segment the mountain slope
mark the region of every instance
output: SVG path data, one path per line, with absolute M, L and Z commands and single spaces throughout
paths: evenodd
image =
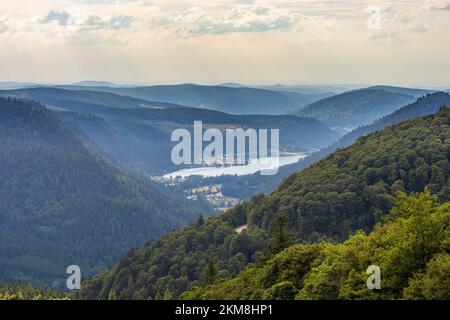
M 450 94 L 443 92 L 435 92 L 418 98 L 415 102 L 401 108 L 369 125 L 360 127 L 346 134 L 334 144 L 322 151 L 325 152 L 331 152 L 339 148 L 345 147 L 353 143 L 357 138 L 382 129 L 388 126 L 392 125 L 417 117 L 423 116 L 437 112 L 441 106 L 450 106 Z
M 14 90 L 4 90 L 0 91 L 0 96 L 7 97 L 12 97 L 38 101 L 51 107 L 61 110 L 76 108 L 77 103 L 81 103 L 91 105 L 97 105 L 122 109 L 151 108 L 168 108 L 175 107 L 179 108 L 183 106 L 166 103 L 155 102 L 112 93 L 95 91 L 96 87 L 92 88 L 83 86 L 81 90 L 75 91 L 49 87 L 40 87 L 26 88 Z
M 273 115 L 289 113 L 296 109 L 296 105 L 292 100 L 281 94 L 270 90 L 242 87 L 208 86 L 189 84 L 184 84 L 180 85 L 166 85 L 128 88 L 120 87 L 95 87 L 95 91 L 113 93 L 151 101 L 155 101 L 178 104 L 191 107 L 210 109 L 233 114 L 269 114 Z M 87 87 L 71 86 L 57 86 L 69 90 L 85 90 Z
M 222 190 L 226 195 L 242 199 L 246 199 L 255 194 L 260 193 L 270 193 L 283 179 L 295 172 L 303 170 L 313 163 L 327 156 L 338 149 L 346 147 L 354 143 L 356 139 L 363 136 L 376 131 L 381 130 L 388 126 L 396 124 L 413 118 L 435 113 L 443 106 L 450 106 L 450 94 L 443 92 L 435 92 L 419 98 L 412 104 L 403 107 L 367 126 L 360 127 L 346 134 L 335 143 L 312 154 L 298 163 L 290 165 L 280 168 L 278 174 L 273 176 L 267 177 L 260 176 L 259 174 L 237 177 L 233 180 L 221 179 L 212 180 L 211 183 L 223 183 Z M 245 188 L 241 188 L 244 184 Z
M 393 195 L 400 191 L 411 193 L 423 191 L 426 186 L 442 203 L 450 200 L 450 109 L 443 108 L 438 114 L 410 120 L 364 137 L 348 148 L 340 150 L 302 171 L 289 177 L 269 196 L 257 196 L 222 215 L 205 220 L 201 219 L 185 228 L 177 230 L 156 241 L 149 242 L 144 248 L 131 251 L 112 269 L 84 283 L 80 296 L 86 298 L 149 298 L 169 293 L 176 297 L 184 291 L 210 283 L 212 272 L 208 271 L 216 268 L 218 277 L 226 278 L 238 274 L 247 264 L 263 261 L 269 256 L 292 244 L 294 240 L 311 242 L 327 239 L 343 240 L 358 229 L 369 231 L 393 207 L 388 195 Z M 238 227 L 246 226 L 247 230 L 237 232 Z
M 419 91 L 412 91 L 401 90 L 401 92 L 406 92 L 410 94 L 396 92 L 390 87 L 388 92 L 385 87 L 374 87 L 347 92 L 318 101 L 295 112 L 295 115 L 315 117 L 330 126 L 339 128 L 344 131 L 364 125 L 368 125 L 377 119 L 394 111 L 399 108 L 415 101 L 417 97 L 413 94 Z
M 433 92 L 433 90 L 423 89 L 407 88 L 403 87 L 399 87 L 384 85 L 379 85 L 375 86 L 369 87 L 369 89 L 379 90 L 383 90 L 388 92 L 407 95 L 409 96 L 413 96 L 417 98 L 427 94 Z
M 450 133 L 448 120 L 450 116 L 450 109 L 444 109 L 438 114 L 406 121 L 360 138 L 351 146 L 337 151 L 326 158 L 312 165 L 303 171 L 289 177 L 250 214 L 250 221 L 266 229 L 271 228 L 279 215 L 289 216 L 291 227 L 297 231 L 301 239 L 313 239 L 318 233 L 342 240 L 353 230 L 370 228 L 389 207 L 385 199 L 384 194 L 402 190 L 409 192 L 420 192 L 427 186 L 442 201 L 450 201 L 450 186 L 448 181 L 450 174 L 448 154 L 450 146 Z
M 4 281 L 20 280 L 46 284 L 62 285 L 67 265 L 78 264 L 85 276 L 98 272 L 115 261 L 129 247 L 140 246 L 146 241 L 183 224 L 197 216 L 190 204 L 161 192 L 150 184 L 128 176 L 108 161 L 91 150 L 46 108 L 33 102 L 0 98 L 0 244 L 0 279 Z
M 278 300 L 303 299 L 388 299 L 450 299 L 450 285 L 448 277 L 450 270 L 450 254 L 445 249 L 450 238 L 450 204 L 436 205 L 429 193 L 409 197 L 401 196 L 396 200 L 396 206 L 387 222 L 379 225 L 367 236 L 361 232 L 342 243 L 333 245 L 329 243 L 311 244 L 299 244 L 290 247 L 263 264 L 249 266 L 237 276 L 229 280 L 219 281 L 206 288 L 196 288 L 191 292 L 183 293 L 183 299 L 196 300 L 200 299 L 221 300 L 263 299 Z M 367 277 L 366 270 L 370 264 L 379 266 L 382 273 L 381 290 L 369 290 L 366 285 Z
M 174 166 L 170 158 L 171 148 L 175 145 L 170 138 L 172 131 L 178 128 L 187 128 L 192 130 L 194 121 L 203 121 L 205 127 L 215 127 L 221 129 L 239 126 L 244 128 L 267 129 L 280 129 L 280 148 L 292 151 L 308 151 L 312 149 L 320 149 L 336 141 L 341 136 L 314 118 L 302 118 L 290 115 L 233 115 L 206 109 L 191 108 L 165 103 L 156 103 L 114 94 L 92 91 L 86 91 L 84 86 L 84 90 L 79 91 L 51 88 L 36 88 L 6 91 L 0 91 L 0 96 L 11 96 L 32 99 L 48 105 L 59 117 L 86 138 L 98 150 L 105 153 L 123 166 L 140 174 L 158 175 L 179 169 L 179 167 Z

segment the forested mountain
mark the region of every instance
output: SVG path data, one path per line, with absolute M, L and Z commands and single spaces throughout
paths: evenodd
M 291 100 L 295 105 L 295 108 L 301 108 L 306 106 L 315 102 L 334 95 L 333 93 L 325 93 L 309 94 L 301 93 L 290 91 L 275 91 L 285 96 Z
M 347 91 L 360 89 L 368 86 L 366 85 L 348 85 L 344 84 L 340 85 L 289 85 L 278 84 L 274 85 L 267 85 L 259 86 L 259 88 L 276 91 L 291 92 L 310 95 L 310 94 L 315 95 L 326 94 L 333 95 L 342 93 Z
M 161 192 L 149 182 L 141 181 L 126 175 L 112 163 L 96 153 L 42 105 L 30 101 L 0 98 L 0 244 L 0 281 L 18 280 L 57 286 L 66 278 L 66 267 L 73 264 L 79 265 L 84 276 L 93 275 L 112 263 L 129 248 L 142 245 L 149 239 L 155 238 L 196 218 L 198 214 L 190 203 Z
M 51 88 L 31 88 L 27 89 L 4 91 L 0 91 L 0 96 L 10 96 L 33 99 L 47 105 L 54 110 L 59 118 L 66 122 L 75 130 L 82 135 L 98 150 L 105 153 L 126 168 L 135 172 L 153 175 L 160 175 L 169 171 L 180 169 L 172 163 L 170 157 L 172 148 L 176 143 L 171 141 L 171 134 L 173 130 L 180 128 L 186 128 L 192 131 L 194 121 L 203 121 L 205 128 L 215 127 L 220 129 L 239 126 L 245 128 L 280 129 L 280 145 L 282 149 L 293 151 L 308 151 L 322 148 L 331 144 L 339 139 L 340 135 L 330 129 L 324 124 L 313 118 L 302 118 L 290 115 L 234 115 L 206 109 L 191 108 L 165 103 L 150 102 L 125 96 L 101 92 L 83 90 L 79 91 Z
M 434 92 L 418 98 L 415 102 L 399 109 L 367 126 L 360 127 L 346 134 L 335 143 L 312 154 L 298 163 L 282 167 L 276 175 L 272 176 L 262 176 L 257 174 L 235 177 L 229 177 L 209 178 L 209 183 L 214 184 L 219 183 L 223 184 L 222 191 L 227 195 L 242 199 L 247 199 L 253 195 L 259 193 L 269 193 L 285 178 L 295 172 L 301 171 L 313 163 L 327 156 L 339 148 L 347 147 L 356 141 L 356 139 L 363 136 L 376 131 L 381 130 L 390 125 L 392 125 L 417 117 L 435 113 L 443 106 L 450 106 L 450 94 L 443 92 Z
M 6 82 L 0 82 L 0 89 L 3 90 L 9 90 L 27 87 L 36 85 L 36 83 L 26 82 L 17 82 L 10 81 Z
M 433 92 L 433 90 L 425 89 L 407 88 L 403 87 L 399 87 L 384 85 L 378 85 L 374 86 L 368 88 L 373 89 L 382 90 L 393 93 L 402 94 L 410 96 L 413 96 L 417 98 L 427 94 Z
M 262 89 L 245 87 L 208 86 L 191 84 L 183 84 L 179 85 L 166 85 L 139 87 L 117 87 L 101 86 L 95 87 L 95 91 L 108 92 L 151 101 L 155 101 L 171 103 L 192 107 L 210 109 L 233 114 L 266 114 L 273 115 L 286 114 L 295 110 L 298 106 L 293 101 L 284 95 L 274 91 Z M 79 86 L 57 86 L 60 88 L 71 90 L 85 90 L 87 87 Z
M 8 284 L 2 285 L 0 282 L 0 301 L 3 300 L 67 300 L 70 298 L 63 293 L 55 290 L 38 288 L 34 287 L 30 284 L 25 285 L 18 283 Z
M 377 225 L 369 235 L 360 231 L 341 244 L 323 243 L 294 245 L 286 249 L 267 262 L 249 266 L 237 276 L 229 280 L 219 280 L 216 273 L 211 279 L 214 284 L 204 288 L 194 288 L 192 292 L 187 292 L 182 295 L 182 299 L 220 299 L 224 300 L 261 299 L 279 300 L 302 299 L 361 299 L 365 300 L 382 299 L 450 299 L 450 256 L 449 252 L 450 228 L 450 204 L 436 205 L 432 196 L 428 193 L 408 197 L 401 195 L 395 200 L 396 204 L 389 217 L 384 223 Z M 381 290 L 369 290 L 366 285 L 367 276 L 366 269 L 371 265 L 379 266 L 381 271 Z
M 339 150 L 301 172 L 290 176 L 269 196 L 257 196 L 220 216 L 207 219 L 202 218 L 186 227 L 175 231 L 158 240 L 149 242 L 144 248 L 129 251 L 114 268 L 84 283 L 81 292 L 83 298 L 149 298 L 174 297 L 195 286 L 206 286 L 218 278 L 228 278 L 239 273 L 247 264 L 263 262 L 297 241 L 314 242 L 325 240 L 341 241 L 357 230 L 368 231 L 392 209 L 391 196 L 401 192 L 409 194 L 423 191 L 426 187 L 440 203 L 449 201 L 450 193 L 450 109 L 442 108 L 439 113 L 407 121 L 361 138 L 350 147 Z M 247 225 L 247 230 L 238 233 L 236 227 Z
M 83 80 L 85 81 L 80 81 L 72 84 L 75 86 L 80 86 L 91 87 L 106 86 L 113 87 L 117 85 L 112 82 L 108 81 L 95 81 Z
M 300 108 L 322 99 L 335 95 L 328 86 L 310 86 L 312 87 L 304 86 L 306 87 L 300 86 L 271 85 L 265 86 L 249 86 L 237 83 L 226 83 L 222 84 L 219 84 L 219 86 L 235 88 L 256 88 L 268 90 L 273 91 L 285 96 L 291 100 L 294 104 L 296 108 Z M 334 87 L 332 89 L 339 89 Z
M 96 87 L 84 87 L 80 90 L 76 91 L 50 87 L 39 87 L 25 88 L 14 90 L 4 90 L 0 91 L 0 96 L 5 97 L 12 97 L 37 101 L 55 109 L 60 110 L 82 111 L 83 105 L 92 106 L 101 106 L 113 108 L 127 109 L 146 108 L 170 108 L 175 107 L 180 108 L 183 106 L 166 103 L 150 101 L 106 92 L 96 91 Z M 81 105 L 79 110 L 77 110 L 77 104 Z
M 450 94 L 443 92 L 436 92 L 434 93 L 430 93 L 420 97 L 414 102 L 397 110 L 390 114 L 385 116 L 371 124 L 366 126 L 362 126 L 352 131 L 345 135 L 334 144 L 324 149 L 322 152 L 332 152 L 339 148 L 345 147 L 355 142 L 357 138 L 382 129 L 388 126 L 392 125 L 414 118 L 434 113 L 438 111 L 441 106 L 450 106 Z
M 337 128 L 341 130 L 346 131 L 363 125 L 367 125 L 384 116 L 416 100 L 417 96 L 421 93 L 425 94 L 427 91 L 412 89 L 408 89 L 380 86 L 382 87 L 373 87 L 357 90 L 347 92 L 318 101 L 295 112 L 296 115 L 313 117 L 322 121 L 333 128 Z

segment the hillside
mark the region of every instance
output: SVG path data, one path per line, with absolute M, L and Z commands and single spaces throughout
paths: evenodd
M 443 92 L 428 93 L 422 97 L 420 97 L 414 102 L 397 110 L 390 114 L 385 116 L 371 124 L 366 126 L 362 126 L 348 133 L 332 145 L 323 150 L 322 152 L 332 152 L 339 148 L 345 147 L 355 142 L 357 138 L 379 130 L 381 130 L 388 126 L 392 125 L 417 117 L 423 116 L 437 112 L 441 106 L 450 106 L 450 94 Z
M 58 110 L 72 110 L 76 107 L 78 103 L 90 105 L 95 105 L 123 109 L 150 108 L 168 108 L 175 107 L 179 108 L 183 106 L 166 103 L 156 102 L 111 93 L 95 91 L 97 87 L 89 87 L 83 86 L 81 90 L 75 91 L 49 87 L 40 87 L 26 88 L 14 90 L 4 90 L 0 91 L 0 96 L 5 97 L 12 97 L 22 99 L 34 100 L 47 105 Z
M 209 86 L 190 84 L 183 84 L 179 85 L 168 85 L 137 87 L 107 87 L 103 86 L 95 87 L 95 91 L 112 93 L 152 101 L 156 101 L 177 104 L 192 107 L 209 109 L 234 114 L 268 114 L 273 115 L 286 114 L 293 111 L 298 107 L 292 100 L 280 93 L 273 91 L 262 89 L 243 87 Z M 85 90 L 87 87 L 79 86 L 57 86 L 60 88 L 71 90 Z
M 326 243 L 294 245 L 286 249 L 267 262 L 249 266 L 237 276 L 229 280 L 213 279 L 214 284 L 204 288 L 197 288 L 182 295 L 183 299 L 196 300 L 200 299 L 219 300 L 265 299 L 273 300 L 308 299 L 352 299 L 382 299 L 386 300 L 397 299 L 450 299 L 450 255 L 448 251 L 448 242 L 450 238 L 450 204 L 436 205 L 429 193 L 409 197 L 401 196 L 396 199 L 396 205 L 387 222 L 377 225 L 373 231 L 367 235 L 362 232 L 357 233 L 344 242 L 337 244 Z M 366 285 L 367 275 L 366 270 L 369 265 L 379 266 L 382 273 L 381 290 L 369 290 Z
M 149 183 L 140 181 L 125 174 L 113 164 L 93 151 L 49 111 L 37 103 L 18 100 L 0 98 L 0 244 L 0 281 L 28 281 L 58 287 L 66 277 L 66 266 L 73 264 L 80 265 L 84 277 L 98 272 L 114 262 L 129 248 L 143 245 L 145 241 L 159 236 L 194 219 L 198 216 L 191 204 L 161 192 Z
M 290 176 L 269 196 L 255 196 L 249 201 L 222 215 L 204 220 L 200 219 L 195 223 L 167 235 L 158 240 L 149 242 L 144 248 L 128 252 L 114 268 L 84 283 L 81 294 L 85 298 L 143 298 L 167 295 L 176 297 L 190 288 L 209 284 L 212 276 L 227 278 L 237 274 L 250 263 L 260 262 L 297 241 L 343 240 L 358 229 L 368 231 L 389 212 L 392 206 L 389 196 L 401 191 L 408 194 L 423 191 L 425 187 L 441 202 L 449 201 L 450 189 L 449 179 L 450 173 L 449 155 L 450 149 L 450 109 L 443 109 L 437 114 L 407 121 L 361 138 L 353 145 L 345 149 L 339 150 L 301 172 Z M 248 225 L 246 231 L 238 233 L 233 230 L 242 225 Z
M 346 147 L 354 143 L 356 139 L 376 131 L 381 130 L 388 126 L 396 124 L 413 118 L 435 113 L 443 106 L 450 106 L 450 94 L 443 92 L 431 93 L 419 98 L 413 103 L 403 107 L 367 126 L 360 127 L 348 133 L 342 137 L 335 143 L 312 154 L 299 163 L 290 165 L 280 168 L 278 174 L 270 177 L 264 177 L 258 174 L 253 175 L 236 177 L 232 180 L 225 177 L 219 178 L 211 179 L 210 183 L 223 183 L 223 189 L 224 194 L 242 199 L 246 199 L 257 193 L 269 193 L 278 185 L 280 181 L 287 177 L 291 174 L 302 170 L 318 160 L 322 159 L 338 149 Z M 244 184 L 245 188 L 241 188 Z
M 257 115 L 243 116 L 237 116 L 220 113 L 215 111 L 199 109 L 190 109 L 188 114 L 185 109 L 144 109 L 120 110 L 108 108 L 86 107 L 83 113 L 65 112 L 56 112 L 57 116 L 84 136 L 99 150 L 104 152 L 127 168 L 150 175 L 161 174 L 167 171 L 181 169 L 173 164 L 171 160 L 171 149 L 177 143 L 171 141 L 171 134 L 174 129 L 185 128 L 192 132 L 194 121 L 202 121 L 204 128 L 216 128 L 221 129 L 239 126 L 246 129 L 251 128 L 257 129 L 276 128 L 280 130 L 280 148 L 295 151 L 307 151 L 322 148 L 338 140 L 341 136 L 317 120 L 310 118 L 302 118 L 294 116 L 261 116 Z M 76 108 L 82 107 L 78 103 Z
M 29 284 L 25 285 L 23 284 L 15 283 L 13 284 L 6 284 L 4 285 L 0 284 L 0 301 L 5 300 L 67 300 L 70 298 L 61 292 L 53 290 L 48 289 L 36 288 Z
M 402 89 L 404 90 L 395 90 L 391 87 L 373 87 L 347 92 L 320 100 L 295 112 L 295 115 L 313 117 L 322 121 L 331 127 L 345 132 L 357 127 L 370 124 L 376 120 L 416 100 L 416 94 L 423 91 Z
M 289 115 L 234 115 L 206 109 L 191 108 L 160 102 L 150 102 L 134 98 L 104 92 L 88 91 L 83 86 L 84 90 L 79 91 L 51 88 L 38 88 L 4 91 L 0 91 L 0 96 L 10 96 L 31 99 L 47 105 L 54 111 L 58 117 L 68 124 L 94 146 L 99 151 L 103 152 L 120 164 L 138 174 L 159 175 L 182 168 L 173 165 L 170 157 L 172 147 L 176 144 L 171 142 L 171 134 L 173 130 L 180 128 L 192 129 L 194 121 L 203 121 L 205 127 L 215 127 L 221 129 L 228 127 L 240 126 L 244 128 L 266 129 L 276 128 L 280 129 L 280 148 L 292 151 L 308 151 L 323 148 L 337 141 L 341 136 L 330 129 L 324 124 L 313 118 L 305 118 Z

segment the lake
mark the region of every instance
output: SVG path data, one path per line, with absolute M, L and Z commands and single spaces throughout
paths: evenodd
M 294 156 L 272 157 L 268 157 L 251 160 L 249 164 L 245 165 L 238 165 L 215 167 L 210 166 L 206 167 L 193 168 L 183 169 L 163 175 L 163 179 L 173 179 L 177 177 L 186 178 L 193 175 L 205 177 L 216 177 L 224 175 L 247 175 L 256 173 L 262 170 L 270 170 L 291 164 L 296 163 L 300 160 L 304 159 L 307 155 L 292 155 Z

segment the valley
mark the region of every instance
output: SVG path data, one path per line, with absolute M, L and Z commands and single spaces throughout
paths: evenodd
M 97 245 L 92 247 L 93 235 L 86 231 L 82 239 L 72 238 L 77 244 L 70 256 L 76 255 L 87 276 L 100 275 L 85 282 L 78 298 L 153 298 L 167 296 L 198 299 L 213 296 L 205 288 L 212 283 L 204 281 L 206 269 L 213 268 L 209 261 L 214 260 L 220 281 L 234 281 L 233 277 L 245 277 L 249 265 L 262 263 L 297 242 L 314 243 L 323 241 L 335 243 L 341 241 L 357 230 L 370 231 L 392 207 L 388 199 L 398 192 L 412 193 L 427 190 L 441 203 L 448 201 L 448 177 L 445 153 L 447 142 L 445 124 L 446 110 L 443 106 L 450 104 L 450 95 L 443 92 L 430 92 L 380 118 L 373 114 L 373 124 L 360 127 L 344 135 L 337 133 L 316 119 L 287 115 L 268 116 L 227 114 L 215 111 L 150 101 L 102 92 L 91 87 L 83 91 L 54 88 L 40 88 L 0 91 L 3 107 L 0 131 L 3 142 L 2 175 L 2 194 L 7 194 L 14 185 L 10 181 L 23 181 L 20 169 L 28 172 L 27 165 L 47 181 L 42 182 L 30 175 L 37 182 L 22 188 L 26 202 L 11 202 L 6 195 L 0 203 L 7 212 L 24 212 L 16 216 L 9 217 L 1 232 L 5 242 L 13 238 L 22 214 L 33 218 L 37 208 L 48 215 L 65 216 L 50 223 L 50 216 L 24 220 L 24 228 L 38 229 L 28 234 L 23 243 L 34 242 L 45 234 L 61 238 L 59 222 L 72 218 L 71 228 L 84 228 L 90 223 L 106 239 L 115 238 L 113 248 L 96 237 Z M 272 128 L 280 129 L 280 157 L 252 159 L 244 155 L 245 163 L 229 165 L 229 154 L 196 164 L 184 163 L 180 165 L 171 161 L 171 153 L 177 141 L 171 141 L 171 131 L 179 129 L 196 136 L 195 119 L 203 124 L 201 135 L 211 129 L 225 139 L 227 129 L 240 130 Z M 39 246 L 29 246 L 36 255 L 27 258 L 35 270 L 43 270 L 37 278 L 17 264 L 23 258 L 19 255 L 2 260 L 1 270 L 17 270 L 0 274 L 0 278 L 7 281 L 18 280 L 60 289 L 62 284 L 65 256 L 55 244 L 42 242 Z M 85 174 L 78 168 L 84 156 L 87 162 L 85 181 L 92 178 L 90 197 L 85 194 L 89 189 L 73 184 L 77 179 L 66 177 L 48 166 L 55 162 L 79 176 Z M 157 267 L 159 271 L 145 275 L 147 285 L 142 284 L 136 274 L 122 271 L 131 261 L 147 270 Z M 61 194 L 55 189 L 50 193 L 31 193 L 44 182 L 48 191 L 53 180 L 68 193 Z M 95 205 L 99 209 L 82 209 L 92 218 L 73 218 L 75 208 L 88 208 Z M 49 152 L 46 164 L 38 162 L 34 153 L 41 149 Z M 275 228 L 283 228 L 287 238 L 278 244 L 274 237 Z M 34 157 L 34 162 L 14 164 L 13 154 L 20 157 Z M 52 250 L 54 258 L 43 257 L 39 250 Z M 274 175 L 261 175 L 261 170 L 277 168 Z M 175 245 L 178 259 L 172 256 L 175 243 L 182 244 L 183 249 Z M 6 247 L 4 253 L 19 248 L 18 244 Z M 125 254 L 131 246 L 141 247 L 145 248 Z M 14 149 L 13 144 L 29 146 L 24 149 Z M 98 229 L 100 219 L 105 219 L 104 228 Z M 394 94 L 405 94 L 405 88 L 399 88 Z M 117 194 L 119 201 L 104 199 Z M 187 151 L 195 153 L 195 146 L 190 144 Z M 239 154 L 235 148 L 232 159 L 239 159 Z M 93 177 L 96 170 L 100 173 L 105 178 Z M 141 254 L 160 257 L 142 259 Z M 420 118 L 437 112 L 439 116 Z M 203 141 L 201 148 L 208 146 L 208 141 Z M 376 90 L 395 90 L 391 87 Z
M 450 0 L 361 1 L 189 0 L 3 0 L 0 5 L 0 303 L 3 313 L 17 317 L 45 306 L 50 314 L 66 315 L 84 317 L 93 313 L 82 309 L 87 303 L 124 319 L 141 307 L 146 317 L 158 319 L 292 319 L 311 313 L 313 318 L 364 316 L 367 312 L 387 314 L 389 307 L 399 307 L 406 318 L 422 312 L 427 319 L 450 295 Z

